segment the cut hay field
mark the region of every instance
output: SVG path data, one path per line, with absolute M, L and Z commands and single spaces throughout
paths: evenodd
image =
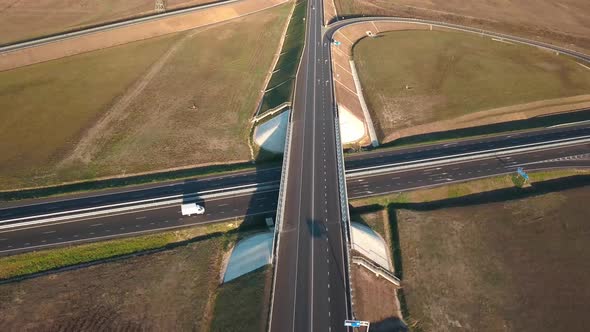
M 590 14 L 590 2 L 586 0 L 532 0 L 514 1 L 476 0 L 465 1 L 461 0 L 334 0 L 339 16 L 352 16 L 367 15 L 410 17 L 434 20 L 465 25 L 530 38 L 590 52 L 590 25 L 587 18 Z
M 559 98 L 586 95 L 575 102 L 589 102 L 590 80 L 590 71 L 569 58 L 530 47 L 501 42 L 475 35 L 457 32 L 429 31 L 395 31 L 381 34 L 380 38 L 364 38 L 354 47 L 354 58 L 369 108 L 376 126 L 377 134 L 382 142 L 390 142 L 405 129 L 412 134 L 449 130 L 464 122 L 472 125 L 493 123 L 498 115 L 503 115 L 502 121 L 519 120 L 521 109 L 510 110 L 502 108 L 529 103 L 550 100 L 553 107 Z M 527 106 L 526 110 L 537 112 L 547 105 L 542 104 Z M 421 131 L 413 128 L 420 125 L 429 125 Z
M 88 0 L 84 1 L 66 0 L 39 0 L 31 1 L 9 0 L 0 0 L 0 44 L 4 44 L 78 29 L 99 24 L 135 17 L 154 14 L 155 1 L 135 0 L 120 1 L 116 0 Z M 218 0 L 168 0 L 168 9 L 178 8 L 215 2 Z
M 257 99 L 272 61 L 290 6 L 282 5 L 253 15 L 210 27 L 124 45 L 12 70 L 0 73 L 0 190 L 46 185 L 207 164 L 249 160 L 251 156 L 248 145 L 249 119 L 256 107 Z
M 405 318 L 415 331 L 454 331 L 458 330 L 489 331 L 587 331 L 590 323 L 587 313 L 590 308 L 590 246 L 590 225 L 587 218 L 590 208 L 583 203 L 590 197 L 590 187 L 585 186 L 516 200 L 434 209 L 398 210 L 391 227 L 398 230 L 399 262 L 395 265 L 403 268 L 403 290 L 406 309 Z

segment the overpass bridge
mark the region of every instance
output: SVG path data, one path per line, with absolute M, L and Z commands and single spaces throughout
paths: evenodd
M 280 198 L 277 211 L 275 273 L 273 284 L 273 296 L 269 327 L 270 331 L 339 331 L 344 329 L 344 321 L 352 317 L 349 277 L 348 246 L 348 211 L 344 170 L 337 109 L 334 104 L 330 55 L 330 42 L 322 33 L 322 2 L 318 0 L 309 0 L 304 50 L 297 75 L 292 114 L 284 161 L 285 165 L 281 181 Z

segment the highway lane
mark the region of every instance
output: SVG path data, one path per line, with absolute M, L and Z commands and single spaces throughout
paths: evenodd
M 0 220 L 50 213 L 130 202 L 148 199 L 154 199 L 181 194 L 192 194 L 196 192 L 251 185 L 258 183 L 279 183 L 281 167 L 265 167 L 254 170 L 243 171 L 222 175 L 214 175 L 201 177 L 193 179 L 112 189 L 97 192 L 81 193 L 57 197 L 16 201 L 0 202 Z M 548 140 L 574 138 L 590 134 L 590 124 L 580 124 L 566 127 L 549 128 L 517 133 L 510 133 L 488 137 L 424 145 L 406 148 L 386 149 L 380 149 L 368 152 L 352 154 L 346 157 L 346 168 L 349 172 L 361 168 L 396 163 L 402 161 L 411 161 L 435 157 L 464 153 L 469 153 L 488 149 L 509 147 L 517 145 L 544 142 Z
M 125 188 L 112 189 L 98 192 L 83 193 L 59 197 L 18 201 L 0 202 L 0 220 L 64 211 L 116 204 L 142 200 L 163 198 L 173 195 L 190 195 L 201 191 L 224 190 L 231 188 L 236 188 L 259 184 L 278 184 L 281 171 L 280 167 L 271 167 L 269 168 L 260 168 L 254 171 L 250 170 L 221 175 L 213 175 L 201 177 L 194 179 L 154 184 L 150 184 Z
M 292 130 L 289 164 L 286 174 L 285 202 L 279 235 L 269 331 L 342 331 L 344 320 L 350 317 L 348 295 L 348 277 L 340 201 L 340 196 L 336 149 L 342 149 L 336 143 L 336 117 L 332 103 L 329 48 L 323 46 L 324 42 L 321 35 L 322 3 L 317 0 L 309 0 L 305 46 L 296 81 L 296 89 L 291 120 Z
M 78 218 L 64 222 L 39 225 L 0 232 L 0 255 L 11 254 L 58 245 L 68 244 L 106 239 L 116 237 L 136 235 L 144 233 L 184 227 L 222 221 L 240 219 L 247 215 L 257 215 L 274 217 L 277 202 L 278 190 L 274 189 L 257 192 L 252 194 L 238 195 L 202 201 L 196 201 L 205 207 L 205 215 L 182 216 L 179 205 L 87 218 Z
M 433 144 L 423 145 L 409 148 L 384 150 L 379 149 L 369 152 L 349 155 L 346 161 L 346 169 L 349 170 L 386 164 L 390 164 L 402 161 L 411 161 L 415 160 L 435 157 L 448 156 L 492 149 L 508 148 L 519 145 L 540 143 L 549 141 L 581 137 L 590 135 L 590 124 L 581 124 L 567 127 L 546 128 L 539 130 L 511 133 L 489 137 L 455 141 Z
M 278 193 L 278 187 L 268 191 L 205 201 L 206 215 L 186 218 L 179 214 L 181 208 L 177 205 L 151 210 L 111 215 L 83 220 L 75 219 L 64 223 L 43 225 L 7 231 L 0 231 L 0 255 L 11 254 L 58 245 L 103 239 L 107 237 L 115 237 L 140 234 L 148 232 L 244 217 L 248 214 L 262 214 L 274 217 Z M 348 194 L 350 199 L 411 190 L 426 187 L 443 185 L 471 179 L 515 172 L 516 167 L 522 166 L 527 170 L 558 168 L 590 167 L 590 144 L 582 144 L 563 148 L 556 148 L 512 155 L 499 158 L 489 158 L 472 161 L 445 164 L 434 167 L 426 166 L 413 169 L 368 176 L 349 178 L 347 182 Z
M 354 199 L 391 193 L 407 191 L 465 181 L 510 173 L 514 174 L 519 166 L 529 171 L 558 168 L 590 168 L 590 143 L 585 143 L 563 148 L 559 147 L 538 151 L 528 152 L 499 157 L 491 157 L 468 161 L 450 162 L 443 165 L 429 166 L 424 166 L 408 170 L 394 171 L 373 175 L 347 178 L 347 184 L 349 198 Z

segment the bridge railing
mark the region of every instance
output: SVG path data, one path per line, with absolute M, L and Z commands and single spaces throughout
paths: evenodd
M 280 238 L 279 236 L 282 228 L 285 200 L 285 194 L 287 183 L 287 178 L 286 174 L 288 174 L 290 157 L 290 147 L 292 136 L 292 122 L 291 120 L 292 112 L 289 117 L 286 135 L 281 174 L 282 174 L 279 187 L 279 195 L 277 205 L 272 249 L 269 263 L 273 264 L 280 245 Z
M 292 110 L 290 111 L 289 122 L 287 128 L 284 150 L 281 174 L 282 174 L 280 183 L 276 214 L 274 231 L 269 264 L 275 264 L 275 270 L 273 274 L 273 278 L 271 290 L 271 298 L 268 322 L 269 329 L 270 327 L 270 322 L 272 319 L 272 315 L 274 303 L 274 294 L 276 282 L 276 277 L 277 277 L 275 260 L 279 250 L 280 244 L 280 235 L 283 223 L 283 219 L 285 200 L 285 194 L 287 183 L 287 178 L 286 174 L 288 174 L 290 155 L 290 148 L 292 133 L 292 123 L 291 119 L 292 115 Z
M 349 212 L 345 170 L 344 159 L 341 140 L 340 129 L 340 125 L 338 113 L 338 107 L 334 97 L 334 94 L 332 90 L 332 96 L 334 108 L 335 119 L 334 123 L 335 127 L 337 161 L 339 189 L 342 221 L 344 228 L 344 237 L 346 244 L 346 250 L 345 254 L 346 256 L 348 273 L 347 274 L 348 290 L 350 302 L 350 306 L 351 318 L 354 319 L 354 301 L 351 282 L 350 278 L 351 274 L 351 262 L 350 258 L 351 248 L 351 229 Z

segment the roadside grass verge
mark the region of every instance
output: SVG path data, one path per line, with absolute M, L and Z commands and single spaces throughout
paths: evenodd
M 288 26 L 283 46 L 281 50 L 281 54 L 274 69 L 275 70 L 266 88 L 267 92 L 264 94 L 258 114 L 261 114 L 282 104 L 291 100 L 293 92 L 295 79 L 299 63 L 303 50 L 305 35 L 305 21 L 307 4 L 307 0 L 298 0 L 295 5 L 294 11 Z
M 474 113 L 540 101 L 587 94 L 590 84 L 590 77 L 587 70 L 570 58 L 556 55 L 523 45 L 502 43 L 467 33 L 435 31 L 384 32 L 380 38 L 364 38 L 357 43 L 354 49 L 354 57 L 370 111 L 380 140 L 386 144 L 398 134 L 402 136 L 418 135 L 412 131 L 416 126 L 424 125 L 424 134 L 449 131 L 454 124 L 451 120 Z M 451 137 L 474 135 L 468 130 L 455 132 Z M 507 114 L 504 118 L 518 120 L 519 116 Z M 522 123 L 515 122 L 506 126 L 505 130 L 516 130 L 509 126 Z
M 85 244 L 75 245 L 68 247 L 49 249 L 14 255 L 0 258 L 0 280 L 4 280 L 33 275 L 42 272 L 55 270 L 70 266 L 100 261 L 142 252 L 166 248 L 171 245 L 199 237 L 225 234 L 229 236 L 238 229 L 239 222 L 230 222 L 204 226 L 199 226 L 186 229 L 118 239 Z
M 241 331 L 245 330 L 252 331 L 262 331 L 266 327 L 270 298 L 270 288 L 272 276 L 272 266 L 267 265 L 256 270 L 222 285 L 218 288 L 216 297 L 211 326 L 211 331 Z

